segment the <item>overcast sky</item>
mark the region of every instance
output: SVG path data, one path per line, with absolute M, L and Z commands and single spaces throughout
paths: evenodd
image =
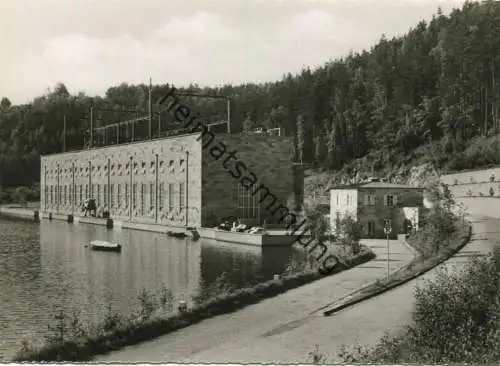
M 461 7 L 462 1 L 414 0 L 326 0 L 322 1 L 302 0 L 87 0 L 0 0 L 0 43 L 1 49 L 0 96 L 6 96 L 14 103 L 24 103 L 45 92 L 59 81 L 64 83 L 72 94 L 82 90 L 91 95 L 103 94 L 107 88 L 122 83 L 147 83 L 150 75 L 154 84 L 172 82 L 179 86 L 197 82 L 200 86 L 232 83 L 274 81 L 281 78 L 284 73 L 300 71 L 303 65 L 315 66 L 337 57 L 347 54 L 350 50 L 359 51 L 376 43 L 383 32 L 389 37 L 404 33 L 422 19 L 430 19 L 440 5 L 446 14 L 454 7 Z

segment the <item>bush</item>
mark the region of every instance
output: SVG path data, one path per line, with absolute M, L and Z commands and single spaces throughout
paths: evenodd
M 201 283 L 200 290 L 197 294 L 192 296 L 193 302 L 198 305 L 208 301 L 215 297 L 222 295 L 227 295 L 233 292 L 234 288 L 233 286 L 227 277 L 226 273 L 222 273 L 210 284 L 203 282 Z
M 427 190 L 430 201 L 434 203 L 432 208 L 430 208 L 423 219 L 422 228 L 418 231 L 410 235 L 408 241 L 425 259 L 436 255 L 450 246 L 451 242 L 456 239 L 456 235 L 459 233 L 458 226 L 465 223 L 466 214 L 464 208 L 456 204 L 452 194 L 447 185 L 441 183 L 432 185 Z

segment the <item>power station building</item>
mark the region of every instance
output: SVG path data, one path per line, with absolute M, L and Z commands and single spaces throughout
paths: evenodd
M 115 145 L 74 152 L 61 153 L 42 156 L 40 184 L 41 204 L 40 210 L 42 214 L 62 214 L 82 216 L 82 203 L 89 198 L 96 199 L 98 216 L 108 216 L 115 221 L 183 227 L 208 227 L 218 224 L 223 218 L 232 217 L 260 224 L 280 222 L 280 215 L 275 213 L 292 202 L 299 207 L 303 197 L 303 170 L 292 162 L 292 139 L 280 136 L 229 134 L 208 135 L 205 131 L 119 145 Z

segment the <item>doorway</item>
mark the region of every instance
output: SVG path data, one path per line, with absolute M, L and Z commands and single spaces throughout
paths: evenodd
M 375 222 L 373 221 L 368 221 L 368 236 L 370 237 L 374 237 L 375 235 Z

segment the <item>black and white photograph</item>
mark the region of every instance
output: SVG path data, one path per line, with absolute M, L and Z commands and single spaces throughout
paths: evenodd
M 318 364 L 497 364 L 500 359 L 500 1 L 429 0 L 0 0 L 0 363 Z

